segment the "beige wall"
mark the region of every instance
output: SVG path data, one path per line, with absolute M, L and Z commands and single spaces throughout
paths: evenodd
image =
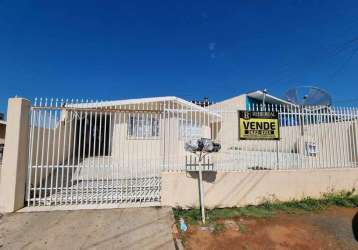
M 152 167 L 160 167 L 169 170 L 184 169 L 185 165 L 185 157 L 191 155 L 184 151 L 184 145 L 188 138 L 180 137 L 179 128 L 179 120 L 184 119 L 176 114 L 169 114 L 165 119 L 163 115 L 156 114 L 159 121 L 159 136 L 154 138 L 140 138 L 130 137 L 128 134 L 128 124 L 129 115 L 123 115 L 113 120 L 113 132 L 111 137 L 112 143 L 112 156 L 114 161 L 125 166 L 129 164 L 137 164 L 139 159 L 140 164 L 155 164 L 157 165 Z M 204 123 L 204 115 L 200 115 L 197 111 L 198 122 L 201 126 L 201 135 L 204 137 L 210 137 L 210 128 L 207 121 Z
M 28 100 L 21 98 L 10 98 L 8 102 L 8 119 L 4 155 L 4 163 L 1 170 L 0 191 L 0 212 L 12 212 L 24 207 L 25 187 L 28 166 L 29 126 L 29 117 L 30 103 Z
M 345 190 L 358 189 L 358 168 L 345 168 L 343 169 L 316 169 L 273 171 L 224 172 L 204 172 L 203 178 L 204 182 L 205 205 L 207 208 L 222 207 L 232 207 L 258 204 L 268 199 L 277 199 L 281 201 L 287 201 L 293 199 L 301 199 L 308 196 L 313 197 L 319 197 L 324 193 Z M 185 208 L 198 207 L 198 182 L 196 173 L 174 172 L 162 172 L 161 204 L 164 206 L 181 207 Z

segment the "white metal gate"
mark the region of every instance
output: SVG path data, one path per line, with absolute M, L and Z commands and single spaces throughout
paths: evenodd
M 288 169 L 358 167 L 358 108 L 310 107 L 302 107 L 291 105 L 268 105 L 254 104 L 245 108 L 252 111 L 274 111 L 279 113 L 280 129 L 280 141 L 249 141 L 239 140 L 238 127 L 238 110 L 244 108 L 233 105 L 214 104 L 208 107 L 202 107 L 175 97 L 164 97 L 108 102 L 89 102 L 40 99 L 36 100 L 31 110 L 31 122 L 28 178 L 26 199 L 28 206 L 39 206 L 96 205 L 135 206 L 160 205 L 161 171 L 181 171 L 194 170 L 198 165 L 197 159 L 184 150 L 184 143 L 193 138 L 207 137 L 218 141 L 222 147 L 219 153 L 208 156 L 204 162 L 204 170 L 231 171 L 281 170 Z
M 104 108 L 103 103 L 74 101 L 40 99 L 35 101 L 31 111 L 29 162 L 26 198 L 28 206 L 60 206 L 98 204 L 110 204 L 127 206 L 160 205 L 160 165 L 162 157 L 160 153 L 161 139 L 158 129 L 162 114 L 160 107 L 149 104 L 145 105 L 130 105 L 112 106 L 107 104 Z

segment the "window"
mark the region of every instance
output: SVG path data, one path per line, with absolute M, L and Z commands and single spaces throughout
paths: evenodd
M 199 124 L 195 124 L 194 121 L 190 121 L 181 119 L 179 121 L 179 134 L 180 138 L 188 139 L 197 138 L 201 138 L 202 136 L 202 130 L 200 125 Z
M 128 130 L 128 136 L 138 138 L 142 138 L 159 137 L 159 119 L 156 117 L 148 117 L 148 115 L 144 115 L 138 114 L 139 115 L 134 115 L 130 117 L 129 121 Z
M 315 156 L 313 157 L 317 156 L 318 150 L 317 144 L 313 142 L 305 142 L 305 154 L 308 156 Z

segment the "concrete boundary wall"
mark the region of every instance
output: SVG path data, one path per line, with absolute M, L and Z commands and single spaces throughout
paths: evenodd
M 324 193 L 335 191 L 358 189 L 358 168 L 314 169 L 271 171 L 226 172 L 204 172 L 203 176 L 204 182 L 205 204 L 206 208 L 223 207 L 233 207 L 258 204 L 268 199 L 277 199 L 283 201 L 287 201 L 293 199 L 301 199 L 308 196 L 318 198 Z M 167 206 L 187 208 L 195 207 L 199 207 L 198 181 L 196 172 L 162 172 L 162 181 L 161 202 L 162 206 Z
M 8 109 L 7 113 L 8 115 L 7 128 L 5 140 L 4 160 L 4 164 L 1 171 L 0 190 L 0 212 L 12 212 L 24 207 L 25 189 L 26 178 L 27 174 L 28 160 L 29 132 L 29 119 L 30 103 L 28 100 L 21 98 L 10 98 L 8 104 Z

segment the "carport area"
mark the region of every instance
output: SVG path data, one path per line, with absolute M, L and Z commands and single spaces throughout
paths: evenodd
M 163 207 L 159 208 L 151 207 L 153 208 L 131 208 L 125 209 L 91 210 L 63 211 L 41 212 L 24 213 L 20 212 L 4 215 L 0 219 L 0 248 L 5 249 L 117 249 L 175 249 L 174 242 L 172 237 L 171 226 L 175 223 L 171 209 Z

